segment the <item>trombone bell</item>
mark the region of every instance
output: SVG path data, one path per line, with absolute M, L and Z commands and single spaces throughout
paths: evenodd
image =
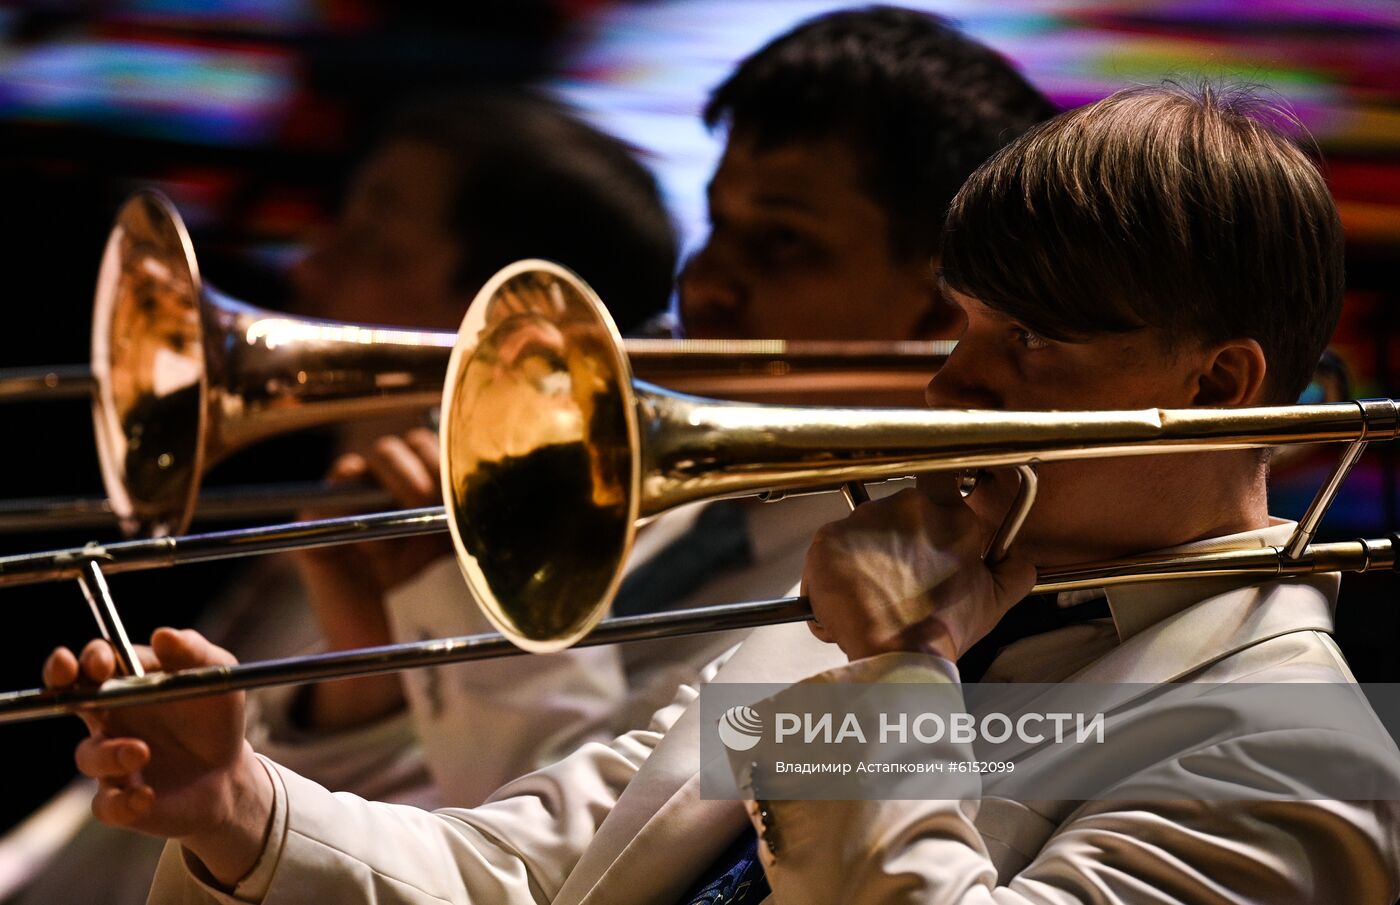
M 452 332 L 402 329 L 288 317 L 229 299 L 203 283 L 187 232 L 175 208 L 162 195 L 147 191 L 136 194 L 122 206 L 105 249 L 95 297 L 92 341 L 93 415 L 103 479 L 112 508 L 125 533 L 160 536 L 181 533 L 191 520 L 202 474 L 232 452 L 254 442 L 295 429 L 435 405 L 454 338 Z
M 442 476 L 449 527 L 464 576 L 491 622 L 516 644 L 535 653 L 560 650 L 583 638 L 602 618 L 621 580 L 622 568 L 635 538 L 640 500 L 639 427 L 630 366 L 617 331 L 596 295 L 579 279 L 560 266 L 538 260 L 517 262 L 496 275 L 482 290 L 463 321 L 448 370 L 441 418 Z
M 180 526 L 180 514 L 191 506 L 202 464 L 200 437 L 204 431 L 206 384 L 200 306 L 199 276 L 186 231 L 167 201 L 153 194 L 141 193 L 123 205 L 103 253 L 95 300 L 91 358 L 95 385 L 93 419 L 104 483 L 114 511 L 128 534 L 140 529 L 162 534 Z

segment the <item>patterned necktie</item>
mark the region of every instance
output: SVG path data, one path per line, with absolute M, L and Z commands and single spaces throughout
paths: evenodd
M 992 631 L 966 651 L 957 663 L 960 678 L 963 684 L 979 681 L 1001 650 L 1020 639 L 1054 630 L 1072 624 L 1110 616 L 1107 599 L 1103 597 L 1068 607 L 1058 607 L 1056 594 L 1030 595 L 1011 608 Z
M 646 562 L 633 569 L 624 579 L 614 600 L 612 616 L 627 616 L 668 611 L 718 574 L 752 564 L 753 558 L 743 507 L 738 501 L 726 500 L 710 504 L 700 512 L 692 526 Z
M 742 505 L 735 501 L 718 501 L 703 508 L 690 528 L 648 560 L 631 571 L 623 581 L 613 603 L 612 616 L 661 612 L 672 608 L 718 574 L 753 563 L 753 555 Z M 760 902 L 770 891 L 757 852 L 757 835 L 748 827 L 703 873 L 681 902 L 685 905 L 737 905 Z
M 706 871 L 701 874 L 701 878 L 680 901 L 684 905 L 743 905 L 761 902 L 771 891 L 757 852 L 757 835 L 750 826 L 737 837 Z

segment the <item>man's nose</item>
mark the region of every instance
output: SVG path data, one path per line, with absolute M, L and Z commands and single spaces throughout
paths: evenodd
M 980 356 L 975 346 L 966 343 L 965 336 L 925 387 L 925 403 L 932 408 L 969 409 L 1003 409 L 1005 404 L 1001 394 L 991 389 L 986 369 L 991 364 L 988 356 Z
M 723 326 L 732 337 L 745 308 L 746 298 L 742 280 L 732 262 L 726 264 L 727 256 L 710 242 L 690 257 L 682 269 L 678 283 L 679 307 L 683 329 L 686 335 L 695 336 L 697 332 L 712 333 L 724 333 Z

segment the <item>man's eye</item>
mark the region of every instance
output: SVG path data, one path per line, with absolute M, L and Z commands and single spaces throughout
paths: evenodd
M 1029 350 L 1034 350 L 1046 348 L 1050 345 L 1050 341 L 1025 328 L 1018 326 L 1012 329 L 1016 341 Z
M 768 230 L 765 237 L 769 242 L 776 246 L 794 246 L 802 243 L 806 240 L 798 231 L 785 227 L 776 227 Z
M 799 232 L 785 227 L 775 227 L 763 230 L 754 237 L 754 249 L 758 256 L 767 262 L 774 264 L 803 262 L 815 254 L 815 246 L 806 236 Z

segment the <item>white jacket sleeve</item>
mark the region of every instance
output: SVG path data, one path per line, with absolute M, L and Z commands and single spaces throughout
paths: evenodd
M 507 782 L 558 760 L 588 742 L 607 742 L 617 734 L 612 721 L 628 695 L 620 657 L 616 647 L 597 647 L 544 655 L 521 655 L 403 673 L 409 709 L 430 773 L 444 802 L 463 807 L 477 805 Z M 474 603 L 453 557 L 444 557 L 427 568 L 421 575 L 390 594 L 385 605 L 396 641 L 403 642 L 483 633 L 495 631 Z
M 422 905 L 448 903 L 536 903 L 551 901 L 621 794 L 660 739 L 699 692 L 692 686 L 681 687 L 674 703 L 656 714 L 651 725 L 603 744 L 590 743 L 558 763 L 508 784 L 481 807 L 429 812 L 406 806 L 369 802 L 347 793 L 333 793 L 287 770 L 273 766 L 280 815 L 255 873 L 267 872 L 266 895 L 237 898 L 210 885 L 199 863 L 173 842 L 166 846 L 149 901 L 156 905 L 260 901 L 268 905 L 303 905 L 308 902 Z

